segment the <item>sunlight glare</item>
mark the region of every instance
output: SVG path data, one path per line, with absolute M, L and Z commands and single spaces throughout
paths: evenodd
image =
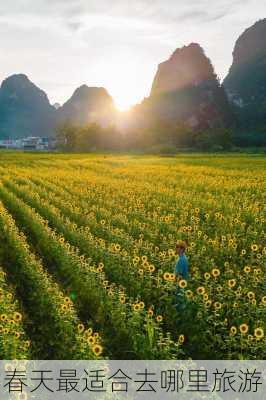
M 135 104 L 143 99 L 143 80 L 138 74 L 140 67 L 138 60 L 131 56 L 123 54 L 119 55 L 115 55 L 106 66 L 106 64 L 98 65 L 98 73 L 105 77 L 103 86 L 106 88 L 113 99 L 116 107 L 120 111 L 127 111 Z

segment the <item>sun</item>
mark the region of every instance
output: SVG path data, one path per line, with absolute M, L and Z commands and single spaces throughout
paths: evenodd
M 117 54 L 114 56 L 109 58 L 107 66 L 104 62 L 97 66 L 97 72 L 102 81 L 103 85 L 112 97 L 117 110 L 122 111 L 128 111 L 133 106 L 140 101 L 143 96 L 143 81 L 140 76 L 140 68 L 138 60 L 131 54 Z
M 135 104 L 139 101 L 141 91 L 138 86 L 138 83 L 135 77 L 129 74 L 127 76 L 122 70 L 120 75 L 116 73 L 112 75 L 112 84 L 110 88 L 110 93 L 114 100 L 115 106 L 120 111 L 128 111 Z
M 118 96 L 114 99 L 115 105 L 118 111 L 123 112 L 130 110 L 132 108 L 133 104 L 131 96 L 126 93 L 121 93 L 121 95 L 116 95 Z

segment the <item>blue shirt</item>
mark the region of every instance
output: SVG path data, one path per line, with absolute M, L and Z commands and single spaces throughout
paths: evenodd
M 184 254 L 180 256 L 176 264 L 175 268 L 175 272 L 177 275 L 181 275 L 183 279 L 188 280 L 189 276 L 189 268 L 188 261 L 185 255 Z

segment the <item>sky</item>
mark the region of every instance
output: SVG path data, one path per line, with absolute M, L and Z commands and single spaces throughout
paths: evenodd
M 224 78 L 231 64 L 234 44 L 241 33 L 258 20 L 266 17 L 266 1 L 262 0 L 46 0 L 16 0 L 8 1 L 0 0 L 0 81 L 15 73 L 24 73 L 38 86 L 46 92 L 52 105 L 56 102 L 63 104 L 73 93 L 75 89 L 83 84 L 105 87 L 113 98 L 119 109 L 126 109 L 149 95 L 153 79 L 159 63 L 168 59 L 175 49 L 193 42 L 199 43 L 204 49 L 206 54 L 211 60 L 220 79 Z

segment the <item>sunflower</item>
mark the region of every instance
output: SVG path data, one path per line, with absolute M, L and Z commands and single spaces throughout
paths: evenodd
M 254 331 L 254 336 L 258 339 L 262 339 L 264 336 L 264 331 L 263 329 L 259 327 L 260 328 L 256 328 Z
M 7 320 L 8 318 L 6 314 L 1 314 L 1 318 L 0 316 L 1 320 L 2 322 L 3 320 L 3 322 Z
M 18 312 L 15 312 L 13 315 L 14 321 L 19 322 L 22 320 L 22 314 Z
M 205 288 L 202 286 L 201 286 L 197 288 L 197 293 L 201 295 L 203 295 L 205 292 Z
M 154 313 L 152 309 L 149 309 L 148 312 L 148 316 L 151 317 L 155 314 Z
M 96 341 L 96 338 L 93 336 L 89 336 L 87 339 L 87 343 L 90 345 L 94 345 Z
M 183 334 L 182 334 L 180 335 L 179 336 L 178 341 L 180 344 L 184 343 L 185 338 Z
M 65 310 L 66 312 L 68 308 L 66 304 L 62 304 L 61 306 L 61 310 L 65 312 Z
M 88 328 L 84 333 L 85 337 L 87 337 L 87 338 L 93 334 L 93 332 L 92 328 Z
M 244 269 L 245 274 L 246 273 L 250 273 L 251 271 L 251 270 L 250 266 L 245 266 Z
M 162 322 L 163 318 L 161 315 L 158 315 L 156 318 L 157 322 Z
M 237 328 L 234 326 L 233 325 L 230 329 L 230 335 L 234 336 L 237 332 Z
M 103 350 L 102 346 L 98 344 L 95 344 L 92 349 L 94 354 L 97 356 L 100 356 L 102 354 Z
M 205 272 L 204 275 L 204 277 L 206 280 L 210 279 L 211 276 L 209 272 Z
M 168 272 L 165 272 L 163 275 L 164 280 L 169 281 L 170 279 L 170 275 L 172 275 Z
M 133 310 L 135 311 L 139 311 L 141 309 L 139 303 L 137 303 L 133 305 Z
M 266 296 L 263 296 L 261 300 L 262 304 L 266 305 Z
M 139 303 L 140 309 L 143 309 L 145 305 L 143 301 L 140 301 Z
M 64 300 L 65 303 L 68 304 L 72 303 L 71 299 L 69 297 L 65 297 Z
M 239 327 L 239 331 L 240 329 L 241 334 L 245 334 L 247 333 L 249 329 L 248 325 L 244 323 L 245 324 L 241 324 Z
M 213 268 L 211 272 L 214 277 L 218 277 L 220 274 L 220 270 L 218 268 L 214 268 L 214 270 Z
M 187 290 L 185 293 L 187 298 L 190 299 L 193 297 L 193 292 L 191 290 Z
M 234 279 L 230 279 L 229 281 L 228 279 L 228 284 L 229 288 L 233 288 L 236 284 L 236 280 Z
M 187 286 L 187 281 L 183 279 L 178 282 L 180 283 L 178 283 L 180 288 L 186 288 Z
M 168 254 L 170 257 L 175 256 L 175 251 L 172 249 L 168 249 Z
M 205 305 L 207 308 L 211 307 L 212 303 L 212 301 L 211 300 L 207 300 L 205 303 Z
M 260 275 L 262 271 L 260 270 L 262 269 L 256 268 L 255 268 L 253 272 L 254 272 L 255 275 Z
M 85 328 L 83 324 L 79 323 L 81 324 L 78 324 L 78 332 L 80 333 L 84 332 Z
M 121 248 L 120 244 L 115 244 L 114 249 L 115 247 L 115 251 L 119 252 Z
M 256 244 L 252 244 L 251 246 L 251 250 L 254 252 L 256 252 L 258 249 L 258 245 Z
M 149 265 L 148 261 L 144 261 L 143 260 L 142 265 L 144 268 L 148 268 L 149 266 Z
M 255 296 L 254 292 L 251 291 L 247 293 L 247 296 L 249 300 L 251 300 L 255 298 Z
M 171 273 L 169 279 L 169 281 L 174 282 L 176 278 L 176 275 L 173 273 Z
M 222 304 L 219 302 L 215 302 L 214 304 L 214 308 L 217 310 L 221 309 L 222 308 Z
M 152 264 L 150 264 L 148 268 L 149 272 L 151 272 L 151 273 L 155 271 L 155 266 Z

